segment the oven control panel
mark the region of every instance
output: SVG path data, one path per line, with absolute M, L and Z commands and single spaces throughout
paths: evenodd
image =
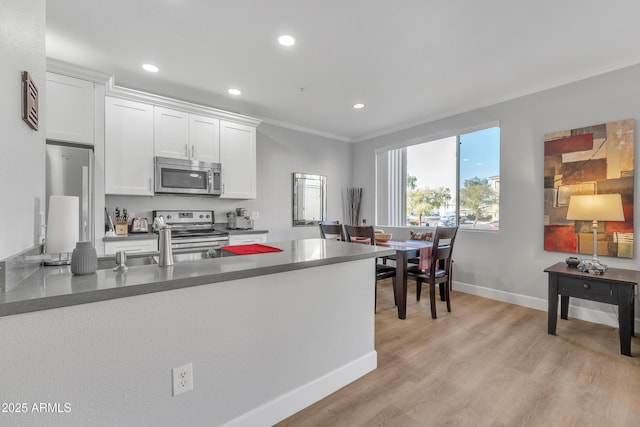
M 162 216 L 167 224 L 183 224 L 214 223 L 214 211 L 205 211 L 199 210 L 191 211 L 171 210 L 153 211 L 154 218 Z

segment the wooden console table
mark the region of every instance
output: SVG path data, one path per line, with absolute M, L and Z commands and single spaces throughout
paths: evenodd
M 561 296 L 561 319 L 568 319 L 569 298 L 571 297 L 617 305 L 619 309 L 619 325 L 620 347 L 621 354 L 631 356 L 631 338 L 634 334 L 634 288 L 640 281 L 640 272 L 632 270 L 609 268 L 604 274 L 600 275 L 585 273 L 575 268 L 569 268 L 566 263 L 560 262 L 544 270 L 548 275 L 548 334 L 556 335 L 558 296 Z

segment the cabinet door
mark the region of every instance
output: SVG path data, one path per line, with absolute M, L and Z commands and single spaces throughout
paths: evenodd
M 204 116 L 189 114 L 189 139 L 192 158 L 196 160 L 216 163 L 220 163 L 220 130 L 219 132 L 220 123 L 219 119 Z
M 105 112 L 105 194 L 140 195 L 148 196 L 153 195 L 154 156 L 153 141 L 153 106 L 142 103 L 110 97 L 106 97 Z
M 256 243 L 267 243 L 267 233 L 261 234 L 251 234 L 229 235 L 229 244 L 232 245 L 253 244 Z
M 46 139 L 60 141 L 94 145 L 94 83 L 52 73 L 47 73 L 46 82 Z
M 123 250 L 128 253 L 141 252 L 152 252 L 158 250 L 158 244 L 157 239 L 141 239 L 137 240 L 133 240 L 129 241 L 124 240 L 120 241 L 109 241 L 105 242 L 105 254 L 109 255 L 114 254 L 119 251 Z
M 251 199 L 256 198 L 256 129 L 253 127 L 220 120 L 220 160 L 222 171 L 222 191 L 221 198 Z
M 175 158 L 190 159 L 189 128 L 189 116 L 187 113 L 160 107 L 154 107 L 154 128 L 155 132 L 154 139 L 155 155 Z

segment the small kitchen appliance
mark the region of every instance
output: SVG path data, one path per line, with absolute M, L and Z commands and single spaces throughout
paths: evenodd
M 164 194 L 201 195 L 219 196 L 221 193 L 221 167 L 220 163 L 214 163 L 163 157 L 155 157 L 155 194 Z
M 253 221 L 248 213 L 247 209 L 243 208 L 237 208 L 236 211 L 232 211 L 227 213 L 227 229 L 253 229 L 254 225 Z
M 148 233 L 149 231 L 148 219 L 144 217 L 139 217 L 137 218 L 133 218 L 131 222 L 130 229 L 130 233 Z
M 192 249 L 196 251 L 201 248 L 203 251 L 212 250 L 219 250 L 221 247 L 229 244 L 229 232 L 223 231 L 215 230 L 214 212 L 209 210 L 165 210 L 163 211 L 154 211 L 154 232 L 158 233 L 165 224 L 170 226 L 171 240 L 171 247 L 173 250 L 180 249 Z

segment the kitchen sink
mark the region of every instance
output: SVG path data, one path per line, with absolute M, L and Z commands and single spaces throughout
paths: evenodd
M 216 258 L 226 256 L 233 256 L 234 254 L 225 251 L 215 250 L 216 251 L 180 252 L 174 251 L 173 256 L 174 264 L 199 260 Z M 155 253 L 151 252 L 146 254 L 127 254 L 127 259 L 125 265 L 128 267 L 132 267 L 150 265 L 157 265 L 159 261 L 159 256 Z M 111 269 L 116 267 L 115 256 L 107 256 L 98 260 L 98 270 Z
M 153 255 L 149 255 L 136 257 L 128 255 L 125 263 L 127 267 L 131 267 L 157 264 L 158 257 Z M 116 267 L 115 257 L 107 257 L 109 258 L 98 259 L 98 270 L 111 269 Z

